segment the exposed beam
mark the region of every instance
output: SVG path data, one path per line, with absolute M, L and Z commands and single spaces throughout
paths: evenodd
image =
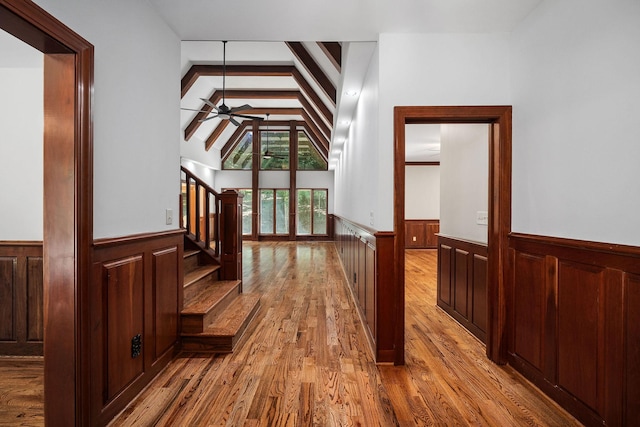
M 207 139 L 205 142 L 205 150 L 208 152 L 218 138 L 227 127 L 230 122 L 227 120 L 222 120 Z
M 295 89 L 291 90 L 256 90 L 250 89 L 246 90 L 226 90 L 225 97 L 229 99 L 297 99 L 310 116 L 327 137 L 330 137 L 330 129 L 322 119 L 315 108 L 309 102 L 305 96 L 300 91 Z M 186 127 L 184 133 L 185 141 L 187 141 L 193 136 L 208 114 L 212 112 L 212 107 L 204 103 L 201 108 L 202 113 L 198 113 Z M 215 91 L 209 99 L 212 104 L 217 104 L 222 97 L 221 91 Z
M 325 117 L 329 123 L 333 123 L 333 114 L 297 68 L 292 65 L 270 65 L 266 66 L 250 65 L 226 65 L 226 76 L 281 77 L 292 77 L 309 99 Z M 191 67 L 183 77 L 181 81 L 181 97 L 183 97 L 197 80 L 201 76 L 222 76 L 222 65 L 192 65 Z
M 327 56 L 330 61 L 339 72 L 341 72 L 341 67 L 342 47 L 339 42 L 316 42 L 319 46 Z
M 329 98 L 335 107 L 336 104 L 336 89 L 334 85 L 314 59 L 305 47 L 303 43 L 299 42 L 286 42 L 287 45 L 296 57 L 310 74 L 315 81 Z

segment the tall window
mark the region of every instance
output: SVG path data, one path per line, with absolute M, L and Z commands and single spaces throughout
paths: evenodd
M 289 131 L 261 131 L 261 141 L 262 149 L 261 164 L 260 168 L 263 170 L 289 170 L 289 159 L 290 135 Z
M 283 189 L 260 189 L 260 234 L 289 234 L 289 190 Z
M 252 169 L 253 146 L 253 132 L 247 132 L 223 162 L 223 169 L 250 170 Z
M 298 131 L 298 170 L 327 170 L 327 162 L 309 139 L 304 131 Z
M 242 204 L 242 231 L 243 235 L 252 235 L 252 216 L 253 212 L 252 205 L 252 189 L 239 189 L 238 193 L 244 196 Z
M 327 197 L 328 191 L 325 189 L 297 189 L 297 235 L 327 235 Z

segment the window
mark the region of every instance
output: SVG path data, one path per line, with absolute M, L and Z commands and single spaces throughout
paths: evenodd
M 244 196 L 242 204 L 242 231 L 243 235 L 252 235 L 252 216 L 253 212 L 252 205 L 252 189 L 239 189 L 238 193 Z
M 298 131 L 298 170 L 327 170 L 327 162 L 309 139 L 304 131 Z
M 327 235 L 327 197 L 328 191 L 325 189 L 297 189 L 297 235 Z
M 252 132 L 247 132 L 240 141 L 223 162 L 223 169 L 240 170 L 252 170 L 253 148 L 253 136 Z
M 260 170 L 289 170 L 289 158 L 290 136 L 289 131 L 261 131 L 261 140 L 262 148 L 261 163 Z
M 260 189 L 260 234 L 289 234 L 289 190 L 275 189 Z

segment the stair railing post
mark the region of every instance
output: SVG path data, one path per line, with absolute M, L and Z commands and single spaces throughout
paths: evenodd
M 227 190 L 219 195 L 221 204 L 220 215 L 220 248 L 221 278 L 223 280 L 242 280 L 242 198 L 244 197 L 234 190 Z

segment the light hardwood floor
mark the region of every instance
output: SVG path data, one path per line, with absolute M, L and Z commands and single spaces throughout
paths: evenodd
M 185 354 L 173 361 L 135 401 L 112 422 L 111 426 L 365 426 L 479 425 L 484 426 L 576 426 L 580 424 L 508 367 L 497 366 L 486 359 L 484 346 L 435 305 L 436 252 L 428 250 L 407 250 L 406 275 L 406 366 L 375 366 L 332 243 L 245 243 L 244 250 L 244 291 L 262 294 L 262 305 L 239 349 L 231 355 L 203 356 Z

